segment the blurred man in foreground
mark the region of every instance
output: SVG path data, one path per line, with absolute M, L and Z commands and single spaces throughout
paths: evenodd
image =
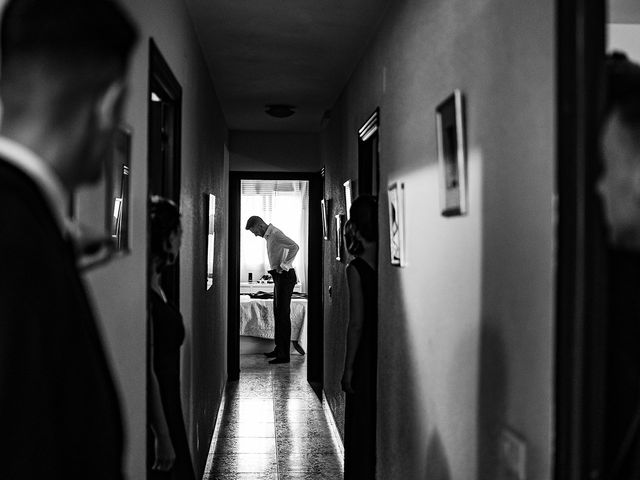
M 122 479 L 123 430 L 119 402 L 92 310 L 76 266 L 75 250 L 67 227 L 68 197 L 78 186 L 98 181 L 110 151 L 115 128 L 119 121 L 125 96 L 128 59 L 137 39 L 136 29 L 119 5 L 109 0 L 10 0 L 4 10 L 1 26 L 0 94 L 4 110 L 0 135 L 0 377 L 0 477 L 14 479 Z

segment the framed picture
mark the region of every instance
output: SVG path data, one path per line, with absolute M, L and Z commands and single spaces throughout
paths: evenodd
M 390 242 L 390 256 L 392 265 L 402 266 L 406 265 L 405 239 L 404 224 L 404 183 L 394 183 L 388 187 L 389 220 Z
M 343 183 L 345 195 L 346 217 L 348 221 L 349 217 L 350 219 L 350 209 L 353 198 L 352 197 L 352 182 L 350 179 Z
M 130 175 L 131 135 L 131 130 L 125 126 L 119 126 L 116 131 L 112 154 L 112 161 L 105 175 L 106 197 L 106 230 L 110 234 L 116 251 L 125 252 L 129 250 L 129 221 Z
M 330 200 L 322 198 L 321 201 L 321 212 L 322 224 L 323 238 L 326 240 L 330 240 L 329 233 L 329 223 L 328 219 L 329 213 L 329 206 Z
M 206 280 L 206 289 L 209 290 L 213 285 L 214 258 L 215 238 L 215 219 L 216 197 L 212 194 L 205 194 L 205 203 L 206 207 L 205 209 L 206 219 L 205 224 L 207 227 L 207 257 Z
M 336 214 L 335 217 L 336 245 L 335 243 L 336 251 L 336 261 L 342 261 L 342 255 L 344 239 L 343 238 L 343 234 L 344 214 Z
M 440 173 L 440 186 L 441 212 L 443 216 L 453 216 L 467 214 L 467 175 L 465 137 L 464 102 L 462 94 L 459 90 L 456 90 L 436 108 L 437 145 Z

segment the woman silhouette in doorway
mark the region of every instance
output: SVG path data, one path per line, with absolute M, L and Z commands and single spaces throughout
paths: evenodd
M 164 268 L 175 263 L 181 246 L 182 230 L 179 210 L 173 201 L 161 197 L 153 196 L 150 201 L 150 247 L 151 255 L 149 295 L 150 307 L 150 365 L 149 380 L 150 424 L 154 439 L 153 453 L 149 455 L 152 466 L 149 479 L 191 480 L 195 479 L 184 423 L 181 402 L 180 377 L 180 349 L 185 336 L 185 331 L 181 314 L 177 308 L 170 303 L 161 286 L 161 276 Z
M 377 241 L 378 237 L 377 204 L 376 198 L 370 195 L 362 195 L 355 199 L 350 208 L 350 219 L 345 226 L 345 237 L 347 249 L 355 258 L 349 263 L 346 269 L 349 297 L 350 312 L 347 333 L 345 365 L 342 380 L 342 387 L 346 394 L 345 429 L 345 480 L 361 479 L 366 480 L 375 479 L 376 429 L 376 376 L 377 354 Z

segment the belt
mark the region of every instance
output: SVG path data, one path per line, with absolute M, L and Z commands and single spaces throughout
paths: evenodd
M 283 271 L 279 273 L 275 269 L 273 270 L 269 270 L 268 273 L 272 275 L 272 276 L 277 274 L 280 275 L 286 274 L 292 272 L 294 273 L 296 271 L 292 268 L 287 271 Z

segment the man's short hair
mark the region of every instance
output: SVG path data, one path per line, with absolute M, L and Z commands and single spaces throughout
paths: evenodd
M 251 216 L 247 221 L 245 229 L 248 230 L 252 228 L 257 225 L 264 223 L 263 219 L 261 217 L 257 216 Z
M 17 56 L 46 54 L 56 57 L 63 56 L 71 61 L 84 60 L 93 56 L 97 62 L 106 58 L 119 60 L 122 71 L 126 69 L 127 60 L 138 36 L 136 28 L 120 5 L 113 0 L 65 0 L 61 1 L 41 0 L 9 0 L 3 14 L 1 27 L 2 63 L 10 62 Z
M 606 82 L 605 115 L 607 116 L 616 111 L 618 112 L 622 121 L 626 124 L 633 127 L 640 127 L 640 65 L 631 61 L 623 52 L 614 52 L 606 56 Z
M 38 76 L 44 80 L 69 85 L 81 94 L 98 91 L 123 76 L 127 69 L 129 56 L 138 39 L 137 28 L 123 9 L 115 0 L 9 0 L 3 12 L 0 27 L 0 80 L 4 89 L 8 83 L 13 87 L 5 100 L 10 100 L 15 90 L 25 89 L 23 83 L 28 85 L 29 75 L 37 80 Z

